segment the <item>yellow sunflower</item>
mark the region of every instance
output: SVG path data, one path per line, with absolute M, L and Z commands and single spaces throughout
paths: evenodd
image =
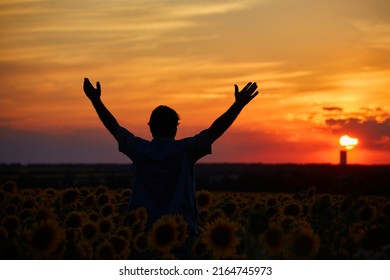
M 30 209 L 34 208 L 36 204 L 36 200 L 32 198 L 26 198 L 23 202 L 22 208 L 25 209 Z
M 187 223 L 182 215 L 176 215 L 175 218 L 177 226 L 178 235 L 177 239 L 178 241 L 178 245 L 180 245 L 184 244 L 189 236 L 188 223 Z
M 219 217 L 213 221 L 206 224 L 203 232 L 202 233 L 202 238 L 208 250 L 210 250 L 216 258 L 223 258 L 234 257 L 236 253 L 236 249 L 240 242 L 240 238 L 235 235 L 239 228 L 238 224 L 228 219 L 229 218 Z
M 106 217 L 99 220 L 98 223 L 99 232 L 104 235 L 107 234 L 109 234 L 114 228 L 114 223 L 111 217 Z
M 128 227 L 122 226 L 120 227 L 116 230 L 116 234 L 117 236 L 121 236 L 125 238 L 127 240 L 132 240 L 132 234 L 131 230 Z
M 274 256 L 282 252 L 283 246 L 283 240 L 284 236 L 283 231 L 280 226 L 275 224 L 271 224 L 267 229 L 267 230 L 260 235 L 260 242 L 264 247 L 270 256 Z
M 115 211 L 114 207 L 111 203 L 107 203 L 100 208 L 100 212 L 103 217 L 107 217 L 113 215 Z
M 61 200 L 64 207 L 71 207 L 75 206 L 78 202 L 80 198 L 80 190 L 75 188 L 68 188 L 64 190 L 63 189 L 61 196 Z
M 3 227 L 0 227 L 0 239 L 3 240 L 7 239 L 8 238 L 8 234 L 7 230 Z
M 5 182 L 5 183 L 1 185 L 1 189 L 5 191 L 5 192 L 12 193 L 16 193 L 17 191 L 17 184 L 13 181 L 9 181 Z
M 123 216 L 122 223 L 123 226 L 126 226 L 130 227 L 135 234 L 139 233 L 144 231 L 146 226 L 147 220 L 148 219 L 147 212 L 145 208 L 137 208 L 126 212 Z
M 112 199 L 109 193 L 107 192 L 100 194 L 97 198 L 97 203 L 100 207 L 106 204 L 106 203 L 110 203 Z
M 81 227 L 83 223 L 84 217 L 83 213 L 79 211 L 72 211 L 74 212 L 69 213 L 65 219 L 65 228 L 72 229 L 76 229 Z
M 193 245 L 192 250 L 192 254 L 196 259 L 200 259 L 204 258 L 207 253 L 208 253 L 206 244 L 205 243 L 202 239 L 198 238 L 197 238 Z
M 50 258 L 55 251 L 58 247 L 60 243 L 64 240 L 64 232 L 59 226 L 57 222 L 53 220 L 48 220 L 41 223 L 36 223 L 33 227 L 28 234 L 28 238 L 31 252 L 35 258 L 39 258 L 46 257 Z
M 140 207 L 141 208 L 137 208 L 135 211 L 137 218 L 141 221 L 145 221 L 145 224 L 148 218 L 147 211 L 147 209 L 146 208 Z
M 284 208 L 283 212 L 285 216 L 291 216 L 296 217 L 300 215 L 301 213 L 301 209 L 300 205 L 294 202 L 289 202 Z
M 67 246 L 65 248 L 64 255 L 63 253 L 63 258 L 69 260 L 75 260 L 88 259 L 92 257 L 92 251 L 91 246 L 86 246 L 81 242 L 75 242 L 77 243 L 72 242 L 68 242 Z
M 96 195 L 101 195 L 99 194 L 106 193 L 108 191 L 108 187 L 107 187 L 103 185 L 99 185 L 99 187 L 98 185 L 95 191 Z
M 18 216 L 16 215 L 8 215 L 10 216 L 6 216 L 2 221 L 2 225 L 5 230 L 6 230 L 7 234 L 7 236 L 14 236 L 18 235 L 20 228 L 20 221 Z
M 377 213 L 376 208 L 373 207 L 369 205 L 362 207 L 359 211 L 359 216 L 360 220 L 365 222 L 369 222 L 375 219 Z
M 81 234 L 83 241 L 89 243 L 93 242 L 97 238 L 99 231 L 97 223 L 93 221 L 88 221 L 84 223 L 81 228 Z
M 136 250 L 136 251 L 141 253 L 146 251 L 148 248 L 148 239 L 146 235 L 142 232 L 143 233 L 139 233 L 134 237 L 133 242 L 134 249 Z
M 5 203 L 7 196 L 6 192 L 4 190 L 0 189 L 0 206 L 1 204 L 0 209 L 2 208 L 2 207 Z
M 50 199 L 53 199 L 57 198 L 58 194 L 58 191 L 56 189 L 52 188 L 48 188 L 44 190 L 44 196 Z
M 47 207 L 44 205 L 38 205 L 34 212 L 35 218 L 38 223 L 45 221 L 51 220 L 55 220 L 56 219 L 56 215 L 54 212 L 53 208 Z
M 96 251 L 96 255 L 97 259 L 106 260 L 111 260 L 115 259 L 115 253 L 114 248 L 110 241 L 105 241 L 99 245 L 98 246 Z
M 309 259 L 316 256 L 320 247 L 320 239 L 318 235 L 314 233 L 312 229 L 307 227 L 303 227 L 295 230 L 289 234 L 286 240 L 284 251 L 285 257 L 289 259 Z
M 114 251 L 114 258 L 117 259 L 125 259 L 129 257 L 130 251 L 130 245 L 129 241 L 122 236 L 114 236 L 109 239 Z
M 196 193 L 197 204 L 200 210 L 207 209 L 212 205 L 212 197 L 210 192 L 206 190 L 201 190 L 197 192 Z
M 96 195 L 92 193 L 88 194 L 83 200 L 83 206 L 87 208 L 93 207 L 97 200 Z
M 151 247 L 157 251 L 164 253 L 168 252 L 172 249 L 178 245 L 178 238 L 179 232 L 177 228 L 177 224 L 174 216 L 168 215 L 163 216 L 154 223 L 148 235 L 148 241 Z
M 15 205 L 11 204 L 10 204 L 6 206 L 5 209 L 5 214 L 8 215 L 16 215 L 18 211 L 18 209 Z

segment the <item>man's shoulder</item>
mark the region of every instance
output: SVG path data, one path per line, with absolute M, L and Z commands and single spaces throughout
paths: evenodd
M 203 130 L 197 134 L 196 134 L 192 136 L 183 138 L 177 141 L 193 141 L 205 139 L 209 138 L 209 129 L 204 129 L 206 130 Z

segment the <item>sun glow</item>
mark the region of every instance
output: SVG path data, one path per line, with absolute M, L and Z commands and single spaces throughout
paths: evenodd
M 358 143 L 359 142 L 357 138 L 352 138 L 347 135 L 345 135 L 340 137 L 340 145 L 346 149 L 346 150 L 350 150 L 354 148 Z

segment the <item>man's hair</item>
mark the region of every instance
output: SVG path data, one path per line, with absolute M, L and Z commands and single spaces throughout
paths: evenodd
M 155 137 L 175 137 L 180 118 L 176 111 L 169 107 L 164 105 L 160 105 L 152 111 L 148 125 L 150 126 L 150 130 L 154 138 Z

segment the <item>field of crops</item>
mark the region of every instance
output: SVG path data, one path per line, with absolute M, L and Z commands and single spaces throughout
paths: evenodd
M 146 229 L 147 214 L 145 209 L 128 211 L 126 207 L 131 190 L 125 188 L 112 190 L 104 186 L 60 189 L 50 188 L 19 189 L 14 182 L 8 182 L 0 186 L 0 254 L 2 259 L 390 259 L 390 199 L 383 196 L 350 196 L 316 193 L 316 188 L 312 187 L 301 193 L 265 193 L 211 192 L 202 189 L 196 193 L 199 210 L 199 224 L 201 231 L 199 236 L 190 236 L 187 230 L 187 225 L 181 216 L 165 216 L 155 222 L 150 229 Z

